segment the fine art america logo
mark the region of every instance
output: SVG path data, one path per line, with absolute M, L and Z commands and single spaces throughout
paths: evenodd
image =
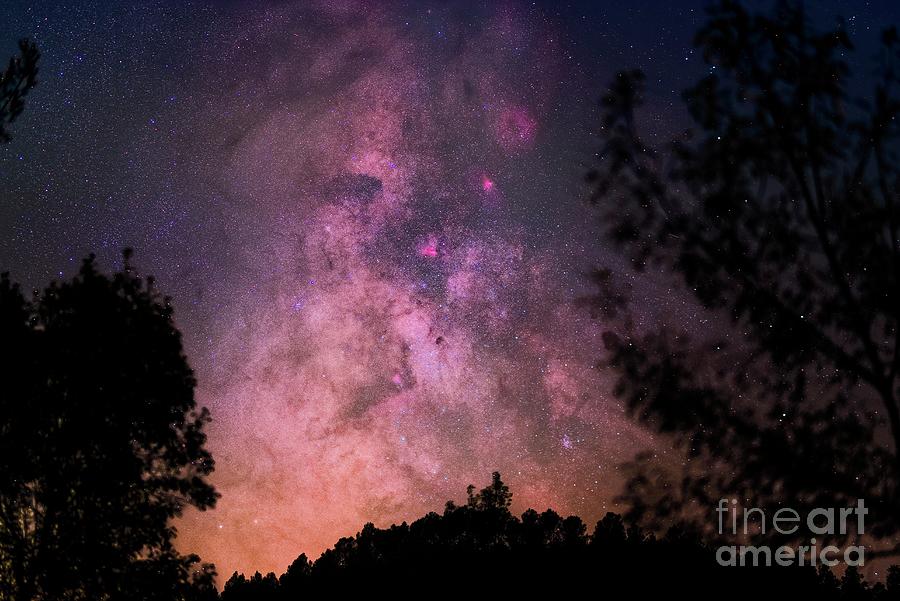
M 868 512 L 863 499 L 858 500 L 856 507 L 828 508 L 814 508 L 805 515 L 789 507 L 780 508 L 769 517 L 762 508 L 739 508 L 736 499 L 720 499 L 716 511 L 718 518 L 718 531 L 720 535 L 749 536 L 753 534 L 765 535 L 769 533 L 802 537 L 801 528 L 809 533 L 808 543 L 792 547 L 784 545 L 774 548 L 767 545 L 724 545 L 717 548 L 716 557 L 719 564 L 725 566 L 770 566 L 774 565 L 835 566 L 841 561 L 851 566 L 864 566 L 865 547 L 861 545 L 846 546 L 843 550 L 831 544 L 821 544 L 829 539 L 855 534 L 857 538 L 863 535 L 865 516 Z

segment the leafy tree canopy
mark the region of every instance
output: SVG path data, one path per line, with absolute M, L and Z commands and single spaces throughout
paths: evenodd
M 212 588 L 212 567 L 198 565 L 196 556 L 181 557 L 172 546 L 175 530 L 170 521 L 190 505 L 202 509 L 214 506 L 217 494 L 206 478 L 214 470 L 203 430 L 210 417 L 207 410 L 195 407 L 193 374 L 185 357 L 169 299 L 160 296 L 152 279 L 136 276 L 126 252 L 124 269 L 110 278 L 97 270 L 93 256 L 85 260 L 77 276 L 69 282 L 53 283 L 29 301 L 5 273 L 0 279 L 0 500 L 0 599 L 181 599 Z
M 687 457 L 682 470 L 663 470 L 646 456 L 631 466 L 634 474 L 626 495 L 635 516 L 660 525 L 674 516 L 705 510 L 723 493 L 754 500 L 754 506 L 839 506 L 863 497 L 871 508 L 870 534 L 887 538 L 900 526 L 900 229 L 898 133 L 900 43 L 895 27 L 884 31 L 875 65 L 877 76 L 852 79 L 847 57 L 853 48 L 842 21 L 821 32 L 811 25 L 801 2 L 778 2 L 770 13 L 754 13 L 732 0 L 715 3 L 695 41 L 709 67 L 708 74 L 683 94 L 694 127 L 665 147 L 653 148 L 641 137 L 638 124 L 645 79 L 640 71 L 619 72 L 603 101 L 603 147 L 588 179 L 607 226 L 607 238 L 623 253 L 637 277 L 648 274 L 707 313 L 709 332 L 688 331 L 674 323 L 650 330 L 636 326 L 628 287 L 612 269 L 598 269 L 595 308 L 610 326 L 605 341 L 608 364 L 620 375 L 615 390 L 639 420 L 674 438 Z M 873 82 L 871 89 L 861 89 L 860 82 Z

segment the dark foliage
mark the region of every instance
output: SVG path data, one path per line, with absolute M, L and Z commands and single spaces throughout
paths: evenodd
M 893 568 L 886 584 L 870 587 L 852 567 L 840 581 L 829 570 L 817 571 L 813 568 L 719 567 L 714 553 L 692 535 L 675 528 L 659 539 L 635 526 L 628 526 L 619 515 L 608 513 L 588 536 L 586 526 L 578 516 L 563 517 L 549 509 L 541 513 L 530 509 L 517 518 L 509 510 L 511 495 L 496 472 L 491 484 L 476 494 L 472 486 L 464 506 L 448 502 L 443 514 L 431 513 L 413 522 L 380 529 L 368 524 L 354 537 L 343 538 L 312 563 L 302 554 L 279 579 L 273 572 L 263 576 L 258 572 L 249 578 L 236 573 L 225 583 L 221 601 L 286 601 L 358 593 L 387 593 L 404 598 L 414 595 L 442 596 L 455 591 L 479 596 L 491 592 L 530 594 L 551 589 L 554 597 L 596 588 L 612 598 L 659 596 L 664 599 L 682 593 L 688 598 L 721 598 L 724 590 L 737 599 L 777 592 L 779 598 L 858 599 L 900 599 L 900 570 Z
M 125 254 L 125 269 L 110 278 L 98 272 L 91 257 L 72 281 L 51 285 L 29 302 L 5 273 L 0 279 L 0 532 L 0 599 L 33 600 L 161 599 L 170 600 L 215 596 L 212 567 L 198 564 L 198 557 L 181 555 L 171 546 L 175 533 L 170 521 L 190 505 L 203 509 L 214 505 L 217 495 L 206 479 L 214 467 L 202 430 L 209 419 L 207 411 L 195 408 L 193 375 L 182 350 L 180 332 L 173 326 L 171 305 L 155 291 L 152 279 L 143 280 L 134 273 Z
M 25 95 L 37 84 L 38 62 L 40 54 L 35 44 L 27 39 L 23 39 L 18 42 L 20 54 L 11 58 L 6 69 L 0 76 L 0 142 L 7 142 L 11 139 L 8 128 L 23 111 Z
M 845 506 L 863 497 L 871 508 L 868 534 L 887 539 L 900 528 L 900 228 L 898 133 L 900 43 L 895 27 L 884 31 L 874 77 L 867 72 L 859 81 L 875 81 L 871 90 L 853 89 L 846 58 L 852 47 L 842 22 L 825 31 L 814 31 L 799 2 L 778 2 L 771 13 L 754 14 L 733 0 L 714 4 L 695 42 L 709 66 L 709 74 L 683 95 L 695 127 L 665 148 L 651 148 L 639 137 L 636 111 L 642 98 L 643 76 L 639 71 L 620 72 L 602 101 L 604 146 L 589 180 L 608 227 L 607 238 L 623 251 L 635 273 L 669 282 L 673 295 L 682 295 L 708 314 L 709 332 L 685 332 L 671 325 L 648 332 L 635 325 L 625 289 L 607 269 L 599 271 L 600 294 L 592 301 L 611 327 L 605 338 L 608 364 L 620 374 L 616 391 L 637 419 L 676 440 L 687 460 L 677 473 L 653 473 L 660 467 L 639 457 L 626 496 L 635 518 L 657 526 L 708 507 L 720 496 L 733 495 L 765 508 L 786 504 L 800 508 Z

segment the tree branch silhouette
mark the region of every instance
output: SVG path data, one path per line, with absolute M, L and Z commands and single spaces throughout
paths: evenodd
M 738 2 L 726 0 L 713 4 L 695 39 L 710 72 L 683 95 L 694 127 L 662 149 L 647 147 L 638 132 L 644 77 L 639 71 L 619 72 L 602 101 L 603 144 L 596 167 L 588 173 L 592 200 L 608 223 L 606 235 L 639 275 L 651 268 L 708 314 L 712 329 L 692 335 L 664 323 L 659 331 L 637 331 L 626 300 L 604 339 L 607 365 L 619 373 L 616 391 L 639 420 L 670 436 L 699 465 L 717 466 L 714 475 L 682 470 L 686 490 L 747 496 L 769 504 L 862 498 L 877 504 L 875 536 L 890 536 L 900 529 L 900 407 L 898 403 L 900 360 L 900 218 L 895 197 L 900 188 L 896 92 L 897 32 L 893 27 L 882 34 L 880 74 L 868 100 L 851 94 L 846 54 L 853 49 L 842 22 L 822 32 L 812 28 L 800 2 L 778 2 L 771 12 L 753 13 Z M 643 467 L 624 496 L 644 518 L 654 511 L 637 497 L 653 483 Z M 661 504 L 671 513 L 691 503 L 691 497 L 672 495 Z

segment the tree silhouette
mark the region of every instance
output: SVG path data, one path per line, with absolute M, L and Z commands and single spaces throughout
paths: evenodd
M 51 284 L 30 302 L 5 273 L 0 279 L 0 481 L 0 599 L 187 599 L 214 595 L 212 566 L 198 565 L 198 557 L 180 555 L 171 545 L 176 532 L 170 521 L 190 505 L 203 509 L 214 506 L 217 494 L 206 479 L 214 467 L 202 428 L 210 420 L 206 409 L 197 410 L 193 394 L 195 381 L 182 349 L 180 334 L 173 324 L 170 300 L 160 297 L 152 280 L 136 276 L 126 251 L 124 270 L 110 278 L 98 272 L 93 257 L 85 260 L 77 276 L 69 282 Z
M 20 54 L 10 58 L 7 68 L 0 76 L 0 142 L 7 142 L 11 139 L 8 128 L 23 111 L 25 95 L 37 84 L 38 62 L 40 54 L 35 44 L 27 39 L 23 39 L 18 42 Z
M 644 533 L 638 526 L 611 512 L 599 521 L 591 536 L 578 516 L 562 517 L 550 508 L 541 513 L 528 508 L 519 519 L 508 511 L 511 495 L 497 473 L 489 486 L 478 492 L 470 486 L 465 505 L 448 502 L 443 514 L 430 513 L 410 524 L 404 523 L 381 529 L 367 523 L 354 537 L 344 537 L 312 563 L 302 554 L 281 577 L 256 573 L 250 578 L 235 572 L 223 588 L 222 601 L 293 601 L 301 599 L 364 594 L 390 594 L 394 596 L 446 596 L 452 593 L 509 596 L 516 593 L 532 597 L 542 592 L 558 597 L 583 593 L 586 581 L 613 597 L 660 598 L 681 593 L 695 599 L 720 599 L 724 594 L 748 599 L 775 592 L 781 597 L 837 599 L 896 599 L 897 568 L 891 568 L 886 585 L 880 583 L 870 587 L 853 567 L 839 580 L 831 570 L 808 567 L 722 567 L 715 562 L 715 553 L 696 536 L 674 528 L 660 538 Z
M 591 304 L 612 325 L 604 338 L 608 363 L 620 375 L 615 390 L 638 419 L 675 439 L 688 460 L 664 485 L 657 467 L 644 456 L 631 465 L 633 475 L 626 492 L 636 519 L 661 511 L 669 517 L 708 511 L 713 500 L 730 493 L 758 505 L 838 506 L 863 497 L 871 507 L 869 533 L 879 537 L 897 533 L 900 511 L 900 326 L 900 172 L 897 160 L 898 65 L 900 45 L 895 27 L 883 32 L 874 80 L 866 74 L 853 82 L 846 57 L 852 47 L 842 22 L 821 33 L 811 26 L 800 3 L 779 1 L 771 13 L 755 14 L 730 0 L 714 4 L 695 39 L 710 72 L 684 94 L 694 128 L 664 148 L 651 148 L 638 133 L 644 77 L 638 70 L 619 73 L 603 100 L 603 146 L 597 166 L 588 175 L 596 202 L 609 226 L 606 236 L 623 252 L 635 274 L 646 274 L 707 313 L 709 330 L 687 332 L 673 324 L 642 328 L 631 309 L 629 288 L 607 268 L 597 270 L 598 292 Z M 850 92 L 873 80 L 868 99 Z

